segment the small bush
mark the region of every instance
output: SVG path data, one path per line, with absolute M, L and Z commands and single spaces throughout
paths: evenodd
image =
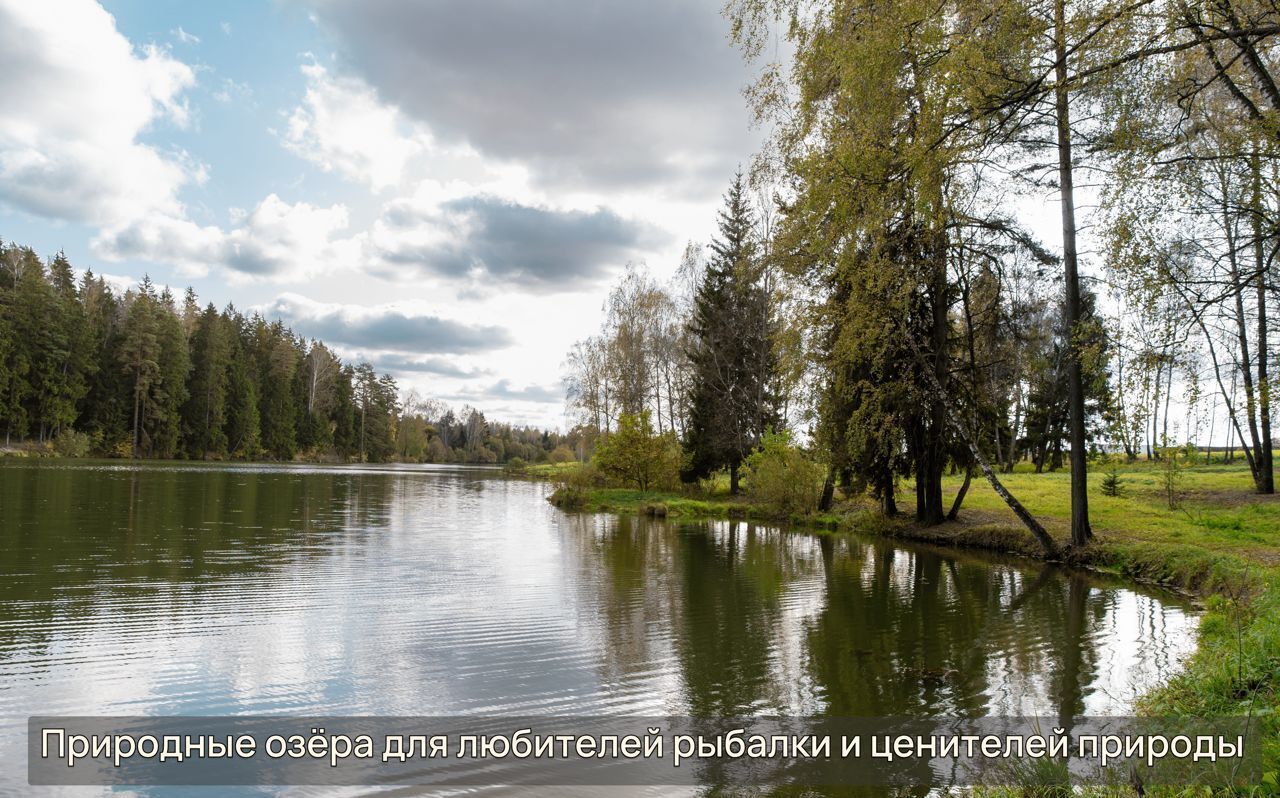
M 524 459 L 517 456 L 510 458 L 504 466 L 505 471 L 513 473 L 522 473 L 526 471 L 528 466 L 527 462 Z
M 554 506 L 567 510 L 581 509 L 588 504 L 592 490 L 604 487 L 606 483 L 605 477 L 593 463 L 584 463 L 557 476 L 555 491 L 547 498 Z
M 637 415 L 623 414 L 619 417 L 618 428 L 598 445 L 595 460 L 599 468 L 611 482 L 643 491 L 673 489 L 678 485 L 682 454 L 673 433 L 654 435 L 648 410 Z
M 589 491 L 580 487 L 566 484 L 562 484 L 548 497 L 548 501 L 555 506 L 564 510 L 579 510 L 586 506 L 590 497 Z
M 564 445 L 559 445 L 548 454 L 548 461 L 554 464 L 568 463 L 575 461 L 575 457 L 572 451 Z
M 746 484 L 748 492 L 772 514 L 781 517 L 810 514 L 817 509 L 824 472 L 822 467 L 805 456 L 801 450 L 791 444 L 789 434 L 785 431 L 777 433 L 766 433 L 761 448 L 746 459 Z

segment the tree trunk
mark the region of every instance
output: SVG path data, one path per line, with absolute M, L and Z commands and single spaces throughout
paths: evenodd
M 929 295 L 930 324 L 929 331 L 931 354 L 930 362 L 923 365 L 932 383 L 938 385 L 938 391 L 930 405 L 928 420 L 921 431 L 916 473 L 917 521 L 929 525 L 937 525 L 945 520 L 941 483 L 946 461 L 944 437 L 949 409 L 944 385 L 949 373 L 946 352 L 949 323 L 947 311 L 947 272 L 945 239 L 939 234 L 935 234 L 932 256 L 934 260 Z
M 1022 388 L 1020 380 L 1015 395 L 1015 409 L 1013 425 L 1011 429 L 1011 436 L 1006 469 L 1006 473 L 1013 473 L 1018 457 L 1018 435 L 1022 421 Z
M 1148 434 L 1148 459 L 1160 460 L 1163 456 L 1160 449 L 1162 442 L 1157 434 L 1160 419 L 1161 393 L 1164 370 L 1164 359 L 1166 351 L 1163 347 L 1156 365 L 1156 376 L 1151 408 L 1151 422 Z
M 964 480 L 954 500 L 950 510 L 947 515 L 947 519 L 954 521 L 957 517 L 972 480 L 973 469 L 971 465 L 966 468 Z
M 894 477 L 891 470 L 887 467 L 882 470 L 880 491 L 881 495 L 881 507 L 883 516 L 890 518 L 895 517 L 898 513 L 895 494 L 894 483 Z
M 834 467 L 830 467 L 828 471 L 823 487 L 818 507 L 819 512 L 826 512 L 830 510 L 832 505 L 834 496 L 835 478 Z
M 1261 468 L 1256 456 L 1261 453 L 1261 438 L 1257 421 L 1257 395 L 1254 388 L 1252 366 L 1243 296 L 1244 285 L 1239 272 L 1239 261 L 1234 247 L 1228 247 L 1228 260 L 1231 272 L 1232 290 L 1235 307 L 1236 336 L 1239 349 L 1240 374 L 1245 394 L 1245 406 L 1246 420 L 1251 440 L 1247 444 L 1241 434 L 1241 443 L 1246 452 L 1256 489 L 1262 492 Z
M 1002 484 L 989 464 L 981 453 L 973 436 L 962 423 L 952 408 L 946 401 L 942 386 L 932 371 L 924 368 L 923 372 L 931 390 L 939 396 L 949 422 L 968 447 L 974 462 L 977 464 L 995 491 L 1029 530 L 1041 546 L 1047 556 L 1052 557 L 1057 554 L 1057 547 L 1052 538 L 1044 528 Z M 917 359 L 923 362 L 923 358 L 915 343 L 908 332 L 906 339 Z
M 1260 169 L 1256 152 L 1252 158 L 1253 180 L 1253 228 L 1256 278 L 1257 308 L 1257 334 L 1256 349 L 1258 354 L 1257 377 L 1259 417 L 1261 445 L 1256 457 L 1258 466 L 1257 491 L 1263 494 L 1275 493 L 1270 410 L 1269 404 L 1270 390 L 1267 359 L 1271 354 L 1268 347 L 1268 332 L 1266 290 L 1267 262 L 1264 252 L 1262 237 Z
M 1081 308 L 1077 255 L 1070 124 L 1067 82 L 1067 48 L 1065 24 L 1065 0 L 1055 0 L 1055 94 L 1061 207 L 1063 228 L 1063 250 L 1065 271 L 1067 327 L 1071 336 L 1068 361 L 1070 421 L 1071 503 L 1071 537 L 1073 545 L 1081 546 L 1087 543 L 1092 534 L 1088 514 L 1088 497 L 1085 428 L 1085 409 L 1080 352 L 1077 339 Z
M 1166 383 L 1165 401 L 1163 411 L 1163 423 L 1161 437 L 1163 443 L 1166 447 L 1170 445 L 1168 434 L 1168 428 L 1170 413 L 1170 405 L 1172 393 L 1174 361 L 1172 356 L 1168 357 L 1168 371 Z
M 134 395 L 135 399 L 134 403 L 131 445 L 131 458 L 136 459 L 138 454 L 139 436 L 139 412 L 140 396 L 135 382 Z

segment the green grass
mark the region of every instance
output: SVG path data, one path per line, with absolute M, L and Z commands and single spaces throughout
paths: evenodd
M 541 463 L 528 465 L 523 471 L 524 475 L 532 478 L 554 480 L 573 471 L 582 464 L 576 462 L 568 462 L 564 463 Z
M 1225 554 L 1266 566 L 1280 566 L 1280 496 L 1257 496 L 1244 463 L 1186 466 L 1179 481 L 1177 507 L 1169 508 L 1160 463 L 1140 462 L 1118 466 L 1124 495 L 1108 498 L 1098 489 L 1107 467 L 1096 463 L 1090 475 L 1090 516 L 1099 547 L 1190 548 L 1208 558 L 1191 570 L 1200 571 Z M 727 476 L 721 475 L 709 483 L 687 491 L 641 491 L 617 488 L 589 488 L 577 509 L 590 512 L 643 513 L 655 505 L 665 505 L 670 516 L 768 519 L 904 535 L 920 534 L 934 540 L 961 545 L 992 546 L 1034 555 L 1035 548 L 1013 514 L 980 475 L 975 475 L 957 523 L 932 531 L 917 529 L 905 518 L 889 524 L 876 518 L 870 503 L 862 497 L 837 501 L 831 513 L 778 519 L 748 496 L 729 496 Z M 1013 474 L 999 474 L 1001 481 L 1055 537 L 1065 542 L 1070 536 L 1070 472 L 1063 470 L 1038 474 L 1021 465 Z M 577 464 L 530 466 L 526 473 L 532 477 L 559 480 L 571 473 Z M 944 479 L 945 501 L 949 506 L 963 479 L 954 474 Z M 899 486 L 899 504 L 906 510 L 910 504 L 912 485 L 905 479 Z M 1198 587 L 1183 580 L 1171 580 L 1183 587 Z M 1195 559 L 1186 551 L 1180 559 Z
M 841 516 L 830 513 L 815 513 L 811 515 L 780 518 L 747 498 L 730 496 L 727 491 L 696 495 L 671 491 L 643 491 L 621 488 L 596 488 L 587 491 L 585 502 L 568 509 L 585 512 L 606 512 L 693 518 L 736 518 L 782 522 L 814 528 L 835 528 L 841 525 Z
M 1107 467 L 1095 465 L 1090 475 L 1090 520 L 1100 544 L 1125 547 L 1137 544 L 1144 546 L 1190 547 L 1220 555 L 1230 555 L 1265 566 L 1280 566 L 1280 496 L 1257 496 L 1247 469 L 1242 463 L 1232 465 L 1190 466 L 1183 471 L 1177 488 L 1177 506 L 1170 509 L 1160 463 L 1139 462 L 1118 467 L 1125 493 L 1117 498 L 1103 495 L 1099 487 Z M 1039 474 L 1020 470 L 1000 477 L 1003 483 L 1055 536 L 1068 537 L 1070 521 L 1069 471 Z M 976 476 L 965 502 L 966 513 L 990 523 L 1017 524 L 1015 517 L 989 487 Z M 948 477 L 944 484 L 949 500 L 960 484 L 960 477 Z

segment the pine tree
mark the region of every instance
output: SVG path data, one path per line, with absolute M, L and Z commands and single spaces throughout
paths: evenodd
M 755 448 L 766 430 L 779 424 L 778 401 L 772 389 L 776 366 L 773 350 L 773 322 L 768 291 L 764 285 L 755 243 L 755 227 L 740 172 L 729 188 L 719 218 L 719 235 L 711 246 L 713 256 L 703 274 L 696 293 L 688 332 L 691 340 L 688 353 L 693 375 L 688 426 L 685 435 L 686 466 L 681 477 L 687 481 L 703 478 L 722 468 L 729 468 L 732 493 L 738 491 L 738 471 L 743 460 Z
M 96 366 L 88 375 L 88 385 L 79 415 L 78 428 L 89 435 L 97 448 L 105 452 L 115 452 L 129 440 L 128 400 L 129 390 L 124 372 L 109 365 L 121 362 L 118 353 L 121 340 L 122 307 L 102 278 L 95 278 L 91 270 L 87 270 L 81 281 L 79 293 L 85 319 L 85 342 L 86 358 Z
M 157 306 L 156 331 L 159 350 L 157 363 L 158 375 L 154 388 L 151 437 L 154 457 L 175 458 L 181 450 L 181 411 L 188 394 L 187 381 L 190 369 L 190 362 L 187 339 L 172 296 L 166 287 L 159 298 Z
M 50 267 L 50 279 L 53 284 L 57 309 L 56 314 L 60 337 L 66 344 L 60 367 L 59 391 L 49 419 L 54 435 L 73 428 L 79 419 L 90 380 L 99 368 L 85 307 L 77 287 L 73 270 L 64 253 L 60 252 L 52 261 Z
M 196 320 L 190 343 L 192 367 L 188 399 L 183 408 L 183 432 L 188 457 L 203 459 L 224 457 L 227 453 L 226 422 L 231 346 L 229 325 L 210 302 Z
M 333 403 L 329 413 L 329 421 L 332 431 L 333 446 L 338 455 L 344 459 L 351 459 L 361 452 L 357 426 L 358 412 L 355 405 L 354 370 L 349 364 L 341 368 L 335 381 Z
M 132 457 L 137 457 L 150 450 L 150 443 L 146 436 L 146 424 L 152 398 L 152 388 L 159 376 L 160 347 L 157 318 L 158 312 L 151 282 L 148 276 L 144 281 L 140 291 L 126 296 L 127 313 L 117 358 L 130 380 L 132 407 L 130 449 Z
M 65 401 L 64 373 L 63 367 L 70 356 L 69 343 L 53 286 L 46 276 L 45 269 L 31 253 L 35 262 L 25 270 L 18 286 L 18 300 L 21 304 L 23 324 L 19 334 L 29 353 L 28 383 L 29 388 L 24 415 L 28 421 L 28 432 L 42 442 L 52 433 L 51 424 L 73 413 L 73 404 Z
M 225 433 L 229 456 L 252 460 L 260 454 L 261 446 L 257 383 L 250 363 L 249 336 L 245 320 L 235 310 L 233 306 L 229 306 L 223 315 L 231 332 L 231 355 L 228 373 L 228 396 Z
M 270 324 L 260 318 L 254 318 L 254 344 L 258 364 L 259 412 L 262 446 L 274 459 L 291 460 L 295 456 L 297 447 L 296 427 L 298 414 L 294 392 L 294 381 L 301 358 L 291 334 L 278 321 Z

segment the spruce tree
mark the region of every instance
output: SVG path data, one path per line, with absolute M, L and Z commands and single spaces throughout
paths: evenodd
M 157 364 L 158 378 L 154 385 L 151 437 L 154 456 L 167 459 L 174 458 L 180 453 L 181 433 L 181 410 L 187 398 L 190 363 L 187 338 L 172 295 L 166 287 L 159 297 L 155 322 L 159 351 Z
M 160 343 L 157 331 L 158 327 L 156 301 L 149 277 L 144 279 L 141 290 L 125 298 L 127 308 L 120 346 L 117 356 L 124 372 L 129 378 L 132 402 L 130 449 L 133 458 L 151 450 L 146 432 L 146 424 L 152 402 L 152 388 L 159 376 Z
M 711 245 L 712 255 L 697 289 L 688 330 L 690 339 L 688 355 L 692 373 L 689 420 L 685 436 L 686 465 L 681 475 L 687 482 L 703 478 L 724 467 L 730 471 L 731 492 L 738 493 L 738 471 L 743 460 L 757 446 L 765 430 L 779 424 L 776 395 L 772 388 L 776 367 L 773 349 L 773 323 L 770 299 L 755 246 L 755 225 L 740 172 L 725 195 L 725 204 L 719 215 L 719 234 Z
M 224 457 L 227 453 L 226 422 L 231 345 L 229 325 L 210 303 L 196 319 L 190 342 L 192 368 L 188 398 L 183 408 L 183 430 L 188 457 L 203 459 Z

